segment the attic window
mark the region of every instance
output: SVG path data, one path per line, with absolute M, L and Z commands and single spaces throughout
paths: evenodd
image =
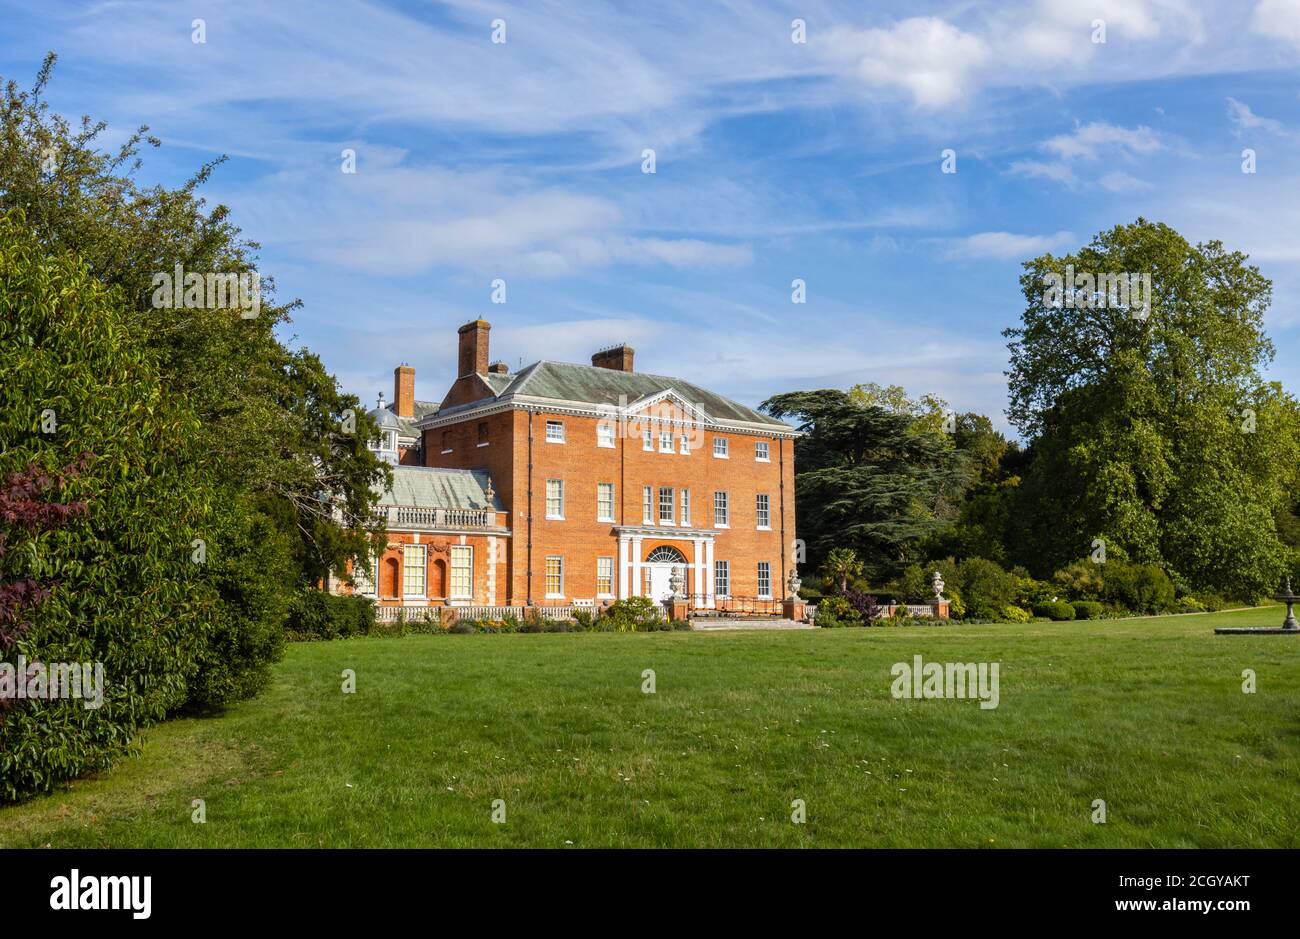
M 482 447 L 488 445 L 489 441 L 489 427 L 488 422 L 484 421 L 478 423 L 477 428 L 478 446 Z
M 546 441 L 552 443 L 565 443 L 565 430 L 563 421 L 555 420 L 548 420 L 546 423 Z

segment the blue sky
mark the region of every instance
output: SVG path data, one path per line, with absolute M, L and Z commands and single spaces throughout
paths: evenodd
M 636 346 L 638 370 L 679 375 L 754 405 L 773 392 L 875 381 L 938 394 L 959 409 L 987 412 L 1005 429 L 1004 328 L 1019 319 L 1019 262 L 1047 250 L 1072 250 L 1102 229 L 1143 216 L 1169 223 L 1193 240 L 1216 238 L 1249 254 L 1276 286 L 1268 327 L 1280 353 L 1271 375 L 1300 391 L 1300 0 L 1007 0 L 991 3 L 370 3 L 0 3 L 0 76 L 29 83 L 47 49 L 61 56 L 48 100 L 59 112 L 108 120 L 107 145 L 146 122 L 165 146 L 148 154 L 141 179 L 175 183 L 216 154 L 231 156 L 206 189 L 263 248 L 261 270 L 276 277 L 279 298 L 305 301 L 285 335 L 318 351 L 346 388 L 371 403 L 400 360 L 416 366 L 417 397 L 439 399 L 453 376 L 455 327 L 478 315 L 493 322 L 492 355 L 516 366 L 543 357 L 584 363 L 597 347 L 623 340 Z M 792 279 L 807 282 L 807 304 L 790 303 Z M 1258 172 L 1241 173 L 1241 150 L 1257 151 Z M 941 151 L 957 151 L 957 173 L 940 173 Z M 490 302 L 492 279 L 507 281 L 507 303 Z M 356 150 L 357 173 L 341 172 L 342 149 Z M 656 174 L 641 172 L 644 149 L 656 150 Z M 206 21 L 206 43 L 192 42 L 193 18 Z M 807 42 L 792 42 L 792 20 L 806 21 Z M 492 20 L 506 21 L 505 43 L 492 43 Z M 1105 21 L 1106 43 L 1094 43 L 1094 20 Z

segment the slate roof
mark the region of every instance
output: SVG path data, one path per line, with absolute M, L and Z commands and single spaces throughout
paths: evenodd
M 484 470 L 473 470 L 399 465 L 392 467 L 392 488 L 382 494 L 379 505 L 433 508 L 462 509 L 482 509 L 490 507 L 497 511 L 505 511 L 497 493 L 489 507 L 486 491 L 490 475 Z
M 397 416 L 396 420 L 400 429 L 401 436 L 405 437 L 420 438 L 420 431 L 416 425 L 417 420 L 436 412 L 439 408 L 439 402 L 420 401 L 416 400 L 413 404 L 413 416 L 409 418 Z
M 629 407 L 666 390 L 674 391 L 687 401 L 702 408 L 713 419 L 771 426 L 789 431 L 790 425 L 686 381 L 677 378 L 577 364 L 540 360 L 513 374 L 482 376 L 494 390 L 498 399 L 513 396 L 595 404 L 618 405 L 622 396 Z M 473 402 L 462 407 L 475 407 L 483 402 Z

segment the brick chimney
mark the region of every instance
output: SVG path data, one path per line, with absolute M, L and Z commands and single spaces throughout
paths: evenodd
M 498 361 L 491 364 L 488 369 L 488 372 L 492 374 L 504 375 L 509 374 L 509 367 L 507 363 L 503 361 Z
M 407 418 L 413 417 L 414 411 L 414 368 L 403 363 L 394 369 L 394 412 L 397 416 Z
M 625 343 L 598 350 L 591 358 L 593 366 L 627 372 L 633 372 L 634 349 Z
M 459 341 L 458 378 L 474 374 L 486 374 L 488 370 L 488 335 L 491 327 L 489 323 L 482 319 L 477 319 L 459 327 Z

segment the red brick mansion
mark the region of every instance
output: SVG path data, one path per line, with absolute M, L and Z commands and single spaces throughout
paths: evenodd
M 376 560 L 374 580 L 359 578 L 356 590 L 376 598 L 380 606 L 586 607 L 637 595 L 661 600 L 674 592 L 695 610 L 779 610 L 794 563 L 794 428 L 681 379 L 634 372 L 632 348 L 621 346 L 596 352 L 589 366 L 540 360 L 516 372 L 489 360 L 489 323 L 477 319 L 459 328 L 457 377 L 439 403 L 415 400 L 413 367 L 396 368 L 393 402 L 371 411 L 381 428 L 373 447 L 394 466 L 393 488 L 382 496 L 389 534 L 387 549 Z

